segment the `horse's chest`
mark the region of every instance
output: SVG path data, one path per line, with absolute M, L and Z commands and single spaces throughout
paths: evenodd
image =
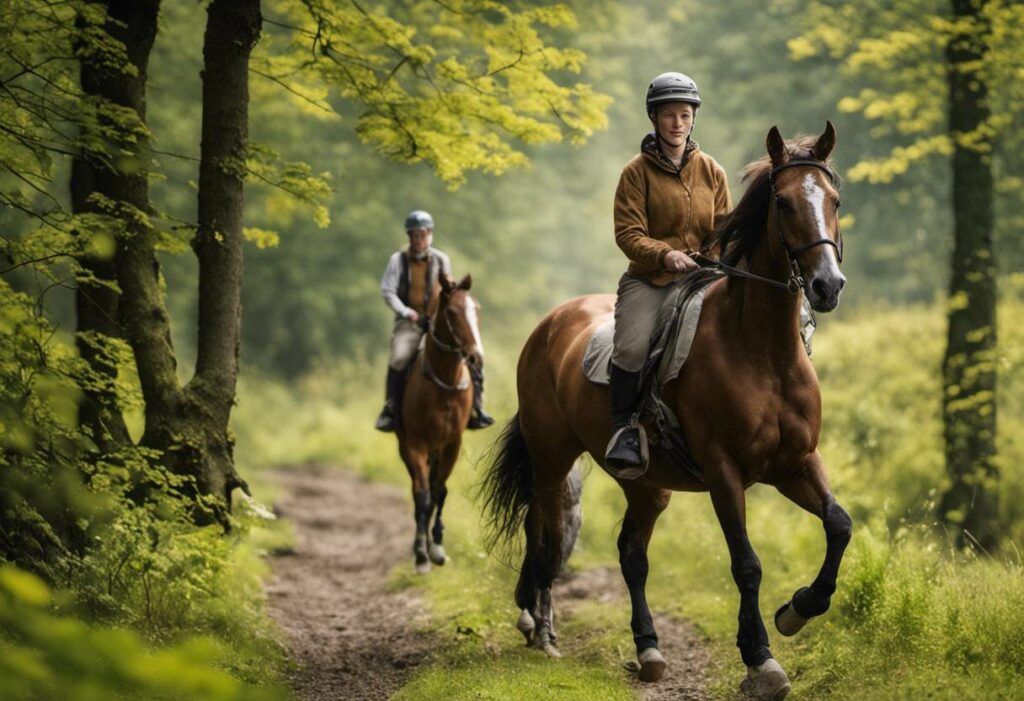
M 796 463 L 816 448 L 817 432 L 814 416 L 814 404 L 799 397 L 788 397 L 780 393 L 764 397 L 754 415 L 746 447 L 743 451 L 746 463 L 753 468 L 766 468 Z

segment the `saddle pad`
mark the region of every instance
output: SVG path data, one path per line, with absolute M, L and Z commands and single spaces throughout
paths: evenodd
M 661 362 L 658 372 L 659 384 L 663 385 L 676 377 L 679 373 L 688 356 L 696 331 L 702 307 L 703 298 L 707 288 L 707 282 L 701 285 L 682 285 L 666 298 L 659 313 L 659 319 L 665 319 L 680 300 L 680 294 L 688 297 L 683 302 L 683 307 L 677 321 L 678 325 L 677 332 L 667 337 L 674 340 L 674 348 L 665 350 L 668 354 L 668 362 Z M 588 342 L 583 359 L 583 371 L 588 380 L 596 384 L 607 386 L 610 381 L 610 365 L 612 353 L 614 328 L 614 317 L 609 313 L 606 319 L 599 324 Z
M 610 366 L 613 347 L 614 321 L 613 315 L 609 313 L 604 321 L 600 323 L 587 344 L 582 363 L 585 376 L 595 384 L 607 386 L 610 381 Z

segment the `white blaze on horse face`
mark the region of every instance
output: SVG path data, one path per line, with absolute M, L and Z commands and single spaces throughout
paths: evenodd
M 827 230 L 824 211 L 825 191 L 817 181 L 814 174 L 809 173 L 804 176 L 803 189 L 807 201 L 811 209 L 812 218 L 816 225 L 818 239 L 831 239 Z M 822 258 L 818 259 L 825 262 L 825 266 L 828 270 L 816 270 L 816 274 L 828 273 L 832 278 L 841 276 L 836 251 L 833 246 L 823 245 Z

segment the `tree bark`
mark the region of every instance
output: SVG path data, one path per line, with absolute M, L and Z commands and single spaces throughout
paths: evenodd
M 117 290 L 117 267 L 113 257 L 83 256 L 79 262 L 86 272 L 76 283 L 76 344 L 83 359 L 89 364 L 95 377 L 79 409 L 79 424 L 88 427 L 99 450 L 106 453 L 130 443 L 130 438 L 113 389 L 119 368 L 100 348 L 104 338 L 122 338 L 123 331 L 119 322 L 119 294 Z M 86 95 L 133 110 L 144 125 L 146 117 L 146 84 L 149 55 L 156 36 L 159 0 L 118 0 L 105 3 L 108 18 L 103 30 L 123 44 L 129 62 L 135 69 L 135 75 L 105 65 L 101 57 L 83 55 L 80 66 L 81 87 Z M 102 212 L 90 197 L 94 193 L 144 212 L 149 212 L 148 183 L 148 141 L 142 136 L 138 141 L 120 140 L 110 145 L 110 154 L 104 159 L 84 154 L 73 159 L 70 186 L 73 213 L 97 213 Z M 121 216 L 127 234 L 134 235 L 139 227 L 130 217 Z
M 944 389 L 943 410 L 946 463 L 951 484 L 940 503 L 940 514 L 944 521 L 956 530 L 961 546 L 975 540 L 986 549 L 998 544 L 998 470 L 994 461 L 996 453 L 996 276 L 993 245 L 993 181 L 991 157 L 983 138 L 980 147 L 961 138 L 964 134 L 976 134 L 990 117 L 985 79 L 978 69 L 984 55 L 987 32 L 981 12 L 986 0 L 953 0 L 954 20 L 967 21 L 968 30 L 953 37 L 946 51 L 950 92 L 949 131 L 955 142 L 953 161 L 954 246 L 948 315 L 948 342 L 943 364 Z
M 229 432 L 230 413 L 235 401 L 239 361 L 243 252 L 244 166 L 248 150 L 249 58 L 259 38 L 262 20 L 259 0 L 214 0 L 209 7 L 204 46 L 202 139 L 198 199 L 198 231 L 192 245 L 199 261 L 199 293 L 197 363 L 195 375 L 186 388 L 187 402 L 203 419 L 200 426 L 204 448 L 201 467 L 196 474 L 202 492 L 223 497 L 230 508 L 232 490 L 237 487 L 248 488 L 236 472 L 233 459 L 233 441 Z

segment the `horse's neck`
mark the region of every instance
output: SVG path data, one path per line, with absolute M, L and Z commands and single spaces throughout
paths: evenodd
M 449 347 L 455 347 L 455 341 L 447 324 L 442 323 L 442 310 L 438 309 L 431 321 L 433 332 L 428 332 L 424 351 L 427 355 L 427 361 L 437 376 L 442 380 L 451 384 L 456 384 L 460 376 L 462 359 L 458 353 L 446 350 L 438 345 L 434 338 L 435 334 L 443 344 Z
M 741 310 L 740 332 L 746 341 L 746 345 L 760 357 L 778 357 L 785 363 L 800 347 L 799 324 L 800 296 L 760 281 L 743 279 L 738 290 L 741 297 L 738 305 Z M 751 253 L 749 259 L 749 272 L 784 283 L 789 279 L 791 268 L 788 258 L 770 237 L 776 235 L 771 231 L 766 231 L 760 242 Z

